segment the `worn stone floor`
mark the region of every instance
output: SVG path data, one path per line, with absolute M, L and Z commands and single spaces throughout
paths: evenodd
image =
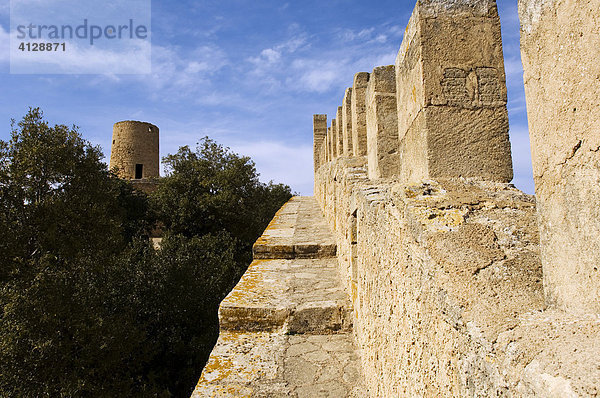
M 363 386 L 360 365 L 360 359 L 353 342 L 350 306 L 347 295 L 342 288 L 337 271 L 336 244 L 313 197 L 294 197 L 281 208 L 254 247 L 254 261 L 236 287 L 221 304 L 219 312 L 220 336 L 192 397 L 311 397 L 368 397 Z

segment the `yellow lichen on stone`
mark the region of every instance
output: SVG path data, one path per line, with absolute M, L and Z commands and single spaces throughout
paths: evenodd
M 464 223 L 465 219 L 464 217 L 467 212 L 467 209 L 442 209 L 423 207 L 415 207 L 413 210 L 414 214 L 417 215 L 419 222 L 430 231 L 446 231 L 454 229 Z
M 225 379 L 230 376 L 233 370 L 233 364 L 231 360 L 226 358 L 215 357 L 211 357 L 210 360 L 205 367 L 200 380 L 200 383 L 209 383 Z

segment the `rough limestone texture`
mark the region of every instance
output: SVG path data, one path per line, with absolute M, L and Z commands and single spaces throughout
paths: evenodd
M 113 131 L 110 162 L 110 169 L 116 169 L 119 177 L 125 179 L 136 180 L 136 165 L 142 165 L 141 179 L 158 178 L 160 165 L 159 156 L 159 128 L 152 124 L 144 122 L 134 121 L 123 121 L 114 124 Z
M 320 151 L 319 156 L 319 161 L 320 165 L 321 165 L 328 162 L 329 161 L 328 157 L 327 140 L 327 132 L 324 137 L 322 138 L 319 151 Z M 327 127 L 326 130 L 327 131 Z
M 327 135 L 326 139 L 327 147 L 326 146 L 327 154 L 327 162 L 331 161 L 333 160 L 332 145 L 332 134 L 331 127 L 328 127 Z
M 342 106 L 343 123 L 342 128 L 343 152 L 344 156 L 353 156 L 353 151 L 352 112 L 352 108 L 353 88 L 347 88 L 343 99 Z
M 315 193 L 338 244 L 338 262 L 343 282 L 351 297 L 353 308 L 353 331 L 359 346 L 366 385 L 372 397 L 598 397 L 600 393 L 600 316 L 567 313 L 545 307 L 534 197 L 524 194 L 508 184 L 460 178 L 431 180 L 409 183 L 399 180 L 369 181 L 364 158 L 339 158 L 320 167 L 316 175 Z
M 330 161 L 329 156 L 329 150 L 328 146 L 329 146 L 328 142 L 329 138 L 328 139 L 329 133 L 329 127 L 327 127 L 326 130 L 325 136 L 323 139 L 320 149 L 321 154 L 320 152 L 319 158 L 321 165 Z
M 337 156 L 338 157 L 344 156 L 343 145 L 343 127 L 345 123 L 343 109 L 342 107 L 338 107 L 337 112 L 336 134 Z
M 352 156 L 365 156 L 367 153 L 367 138 L 366 115 L 366 90 L 370 75 L 366 72 L 360 72 L 354 75 L 352 102 L 351 104 L 352 124 L 352 139 L 353 147 Z
M 330 245 L 333 239 L 315 200 L 311 197 L 294 197 L 279 211 L 255 246 L 255 253 L 273 253 L 271 249 L 261 249 L 263 245 L 288 246 L 281 250 L 283 257 L 268 259 L 255 259 L 236 287 L 219 306 L 220 335 L 192 397 L 253 397 L 293 397 L 297 398 L 328 397 L 346 397 L 361 398 L 369 396 L 369 392 L 364 388 L 359 356 L 353 342 L 351 308 L 348 297 L 340 282 L 334 250 L 330 252 Z M 292 253 L 299 247 L 305 247 L 307 239 L 323 249 L 311 249 L 312 256 L 289 259 L 287 253 Z
M 500 24 L 495 1 L 487 0 L 419 0 L 410 19 L 395 64 L 396 70 L 398 125 L 400 145 L 400 173 L 403 181 L 419 181 L 430 178 L 471 177 L 508 183 L 513 177 L 508 129 L 507 102 Z
M 521 21 L 521 47 L 534 176 L 540 224 L 541 248 L 547 303 L 569 311 L 600 314 L 600 206 L 600 66 L 600 0 L 580 1 L 535 0 L 531 1 L 519 1 L 519 14 Z
M 322 163 L 325 163 L 325 159 L 322 159 L 321 154 L 321 148 L 324 140 L 327 133 L 327 115 L 323 114 L 318 115 L 313 115 L 313 151 L 314 167 L 315 171 L 319 168 Z
M 366 92 L 366 128 L 367 142 L 368 174 L 370 179 L 387 178 L 399 175 L 400 171 L 398 129 L 398 120 L 396 96 L 395 70 L 394 65 L 375 67 L 370 77 Z
M 331 158 L 332 160 L 338 157 L 337 150 L 337 119 L 333 119 L 331 122 L 331 138 L 330 136 L 331 142 Z

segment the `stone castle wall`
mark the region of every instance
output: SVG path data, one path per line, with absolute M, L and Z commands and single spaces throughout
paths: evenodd
M 495 0 L 418 0 L 394 66 L 379 67 L 356 75 L 330 128 L 318 128 L 327 135 L 316 141 L 315 196 L 336 239 L 340 275 L 352 302 L 355 339 L 359 345 L 366 384 L 372 397 L 467 396 L 600 397 L 600 325 L 598 263 L 599 153 L 598 148 L 598 56 L 597 0 L 585 5 L 570 1 L 522 0 L 519 5 L 522 22 L 522 47 L 537 199 L 513 188 L 506 102 L 506 90 L 499 22 Z

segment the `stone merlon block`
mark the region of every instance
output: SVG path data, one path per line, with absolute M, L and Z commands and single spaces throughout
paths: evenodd
M 353 95 L 353 88 L 347 88 L 343 99 L 342 108 L 343 121 L 342 130 L 343 148 L 343 152 L 344 156 L 352 156 L 353 152 L 352 133 L 352 116 L 351 107 Z
M 337 119 L 333 119 L 331 123 L 331 154 L 332 160 L 338 157 L 337 146 Z
M 327 130 L 327 134 L 324 141 L 325 143 L 325 148 L 326 162 L 328 162 L 332 160 L 331 157 L 331 127 L 328 127 Z
M 313 146 L 314 168 L 315 172 L 325 161 L 324 159 L 320 159 L 321 147 L 322 144 L 327 132 L 327 115 L 323 114 L 318 114 L 313 116 Z
M 340 105 L 337 110 L 336 137 L 336 146 L 337 156 L 343 156 L 343 132 L 344 118 L 343 109 Z
M 426 18 L 434 18 L 446 15 L 452 17 L 462 16 L 483 17 L 488 17 L 490 12 L 496 8 L 496 0 L 420 0 L 419 3 L 421 15 Z
M 368 174 L 370 179 L 385 178 L 391 177 L 399 174 L 399 161 L 398 118 L 396 99 L 395 70 L 394 65 L 375 67 L 370 77 L 366 91 L 366 124 L 367 142 Z
M 519 13 L 521 24 L 521 53 L 524 70 L 524 79 L 536 196 L 540 227 L 540 238 L 546 302 L 571 312 L 600 314 L 600 81 L 600 30 L 600 0 L 580 1 L 519 0 Z
M 321 141 L 320 148 L 319 157 L 321 164 L 322 165 L 328 162 L 327 155 L 327 138 L 325 135 Z
M 367 141 L 366 118 L 366 99 L 365 97 L 370 75 L 366 72 L 360 72 L 354 75 L 353 89 L 353 93 L 351 105 L 352 123 L 352 130 L 353 156 L 365 156 L 367 153 Z
M 508 183 L 513 178 L 506 104 L 507 99 L 501 37 L 500 24 L 495 1 L 475 0 L 441 1 L 418 1 L 411 17 L 395 64 L 397 93 L 398 127 L 400 146 L 400 167 L 402 179 L 416 181 L 432 178 L 457 177 L 472 177 Z

